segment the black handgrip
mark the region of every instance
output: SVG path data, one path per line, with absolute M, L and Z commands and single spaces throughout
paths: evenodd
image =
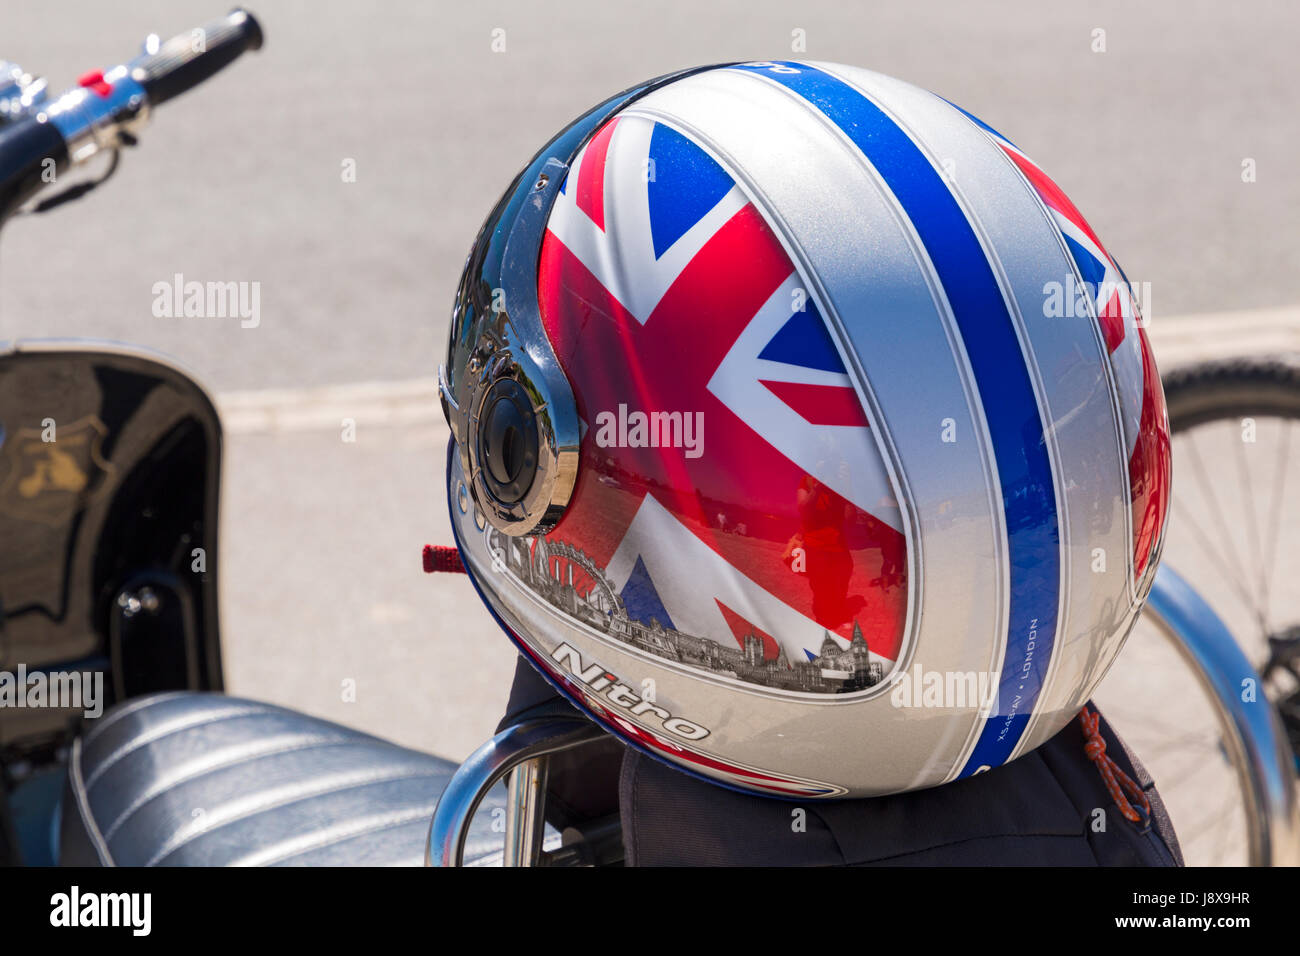
M 66 169 L 68 157 L 66 145 L 59 131 L 53 124 L 41 122 L 34 116 L 28 115 L 0 128 L 0 223 L 14 212 L 20 205 L 50 182 L 48 160 L 53 161 L 53 171 L 57 174 Z
M 262 30 L 256 19 L 246 11 L 237 8 L 231 14 L 197 31 L 172 38 L 162 45 L 157 52 L 136 61 L 132 75 L 144 88 L 152 105 L 159 105 L 203 82 L 246 51 L 259 49 L 263 42 Z

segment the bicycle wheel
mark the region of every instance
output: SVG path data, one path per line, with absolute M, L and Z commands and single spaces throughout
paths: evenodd
M 1164 379 L 1178 472 L 1164 557 L 1199 590 L 1225 621 L 1264 680 L 1266 694 L 1278 707 L 1294 749 L 1300 754 L 1300 588 L 1294 585 L 1300 566 L 1300 476 L 1290 464 L 1300 459 L 1300 359 L 1262 358 L 1211 362 L 1176 370 Z
M 1225 622 L 1265 684 L 1257 691 L 1278 706 L 1294 749 L 1300 741 L 1300 590 L 1292 583 L 1300 565 L 1300 477 L 1290 463 L 1300 452 L 1300 363 L 1278 358 L 1220 360 L 1173 370 L 1163 378 L 1171 426 L 1175 478 L 1162 559 L 1193 586 Z M 1097 696 L 1099 704 L 1148 766 L 1161 788 L 1189 864 L 1237 864 L 1245 862 L 1244 819 L 1240 788 L 1209 704 L 1165 641 L 1140 621 L 1124 652 L 1125 665 L 1109 674 Z

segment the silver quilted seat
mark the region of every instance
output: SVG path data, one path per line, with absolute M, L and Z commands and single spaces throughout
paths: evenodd
M 422 865 L 430 822 L 437 800 L 457 765 L 348 728 L 273 705 L 215 694 L 180 692 L 133 699 L 107 712 L 73 746 L 62 808 L 60 862 L 65 865 L 142 866 L 175 865 Z M 502 836 L 492 831 L 493 810 L 505 806 L 501 789 L 485 798 L 466 846 L 466 860 L 489 861 L 500 852 Z

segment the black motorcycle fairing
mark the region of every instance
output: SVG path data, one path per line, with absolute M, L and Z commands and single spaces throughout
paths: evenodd
M 171 689 L 219 689 L 222 685 L 217 616 L 217 518 L 221 431 L 215 407 L 200 387 L 174 365 L 143 350 L 80 341 L 24 344 L 0 352 L 0 541 L 0 672 L 95 672 L 103 675 L 103 706 L 144 692 Z M 15 762 L 38 769 L 54 762 L 82 713 L 75 710 L 46 707 L 0 710 L 0 769 L 11 786 Z

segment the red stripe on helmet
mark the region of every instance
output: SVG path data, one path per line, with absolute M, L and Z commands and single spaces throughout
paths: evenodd
M 578 207 L 601 229 L 605 228 L 604 211 L 604 183 L 607 155 L 613 132 L 618 122 L 617 118 L 603 126 L 586 148 L 579 170 L 575 198 Z

